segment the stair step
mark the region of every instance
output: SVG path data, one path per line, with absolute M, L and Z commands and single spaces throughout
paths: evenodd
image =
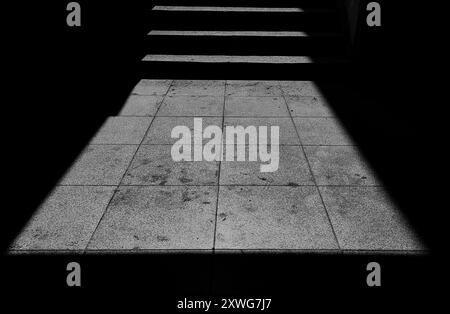
M 169 30 L 171 31 L 163 30 L 153 30 L 148 34 L 151 36 L 242 36 L 265 37 L 306 37 L 309 35 L 307 33 L 298 31 L 179 31 Z M 322 34 L 322 36 L 326 36 L 326 34 Z
M 313 34 L 297 31 L 290 32 L 248 31 L 171 31 L 153 30 L 149 34 L 146 46 L 146 53 L 152 54 L 187 55 L 317 55 L 328 56 L 337 54 L 340 55 L 344 53 L 344 45 L 343 36 L 339 34 L 317 33 Z
M 225 55 L 217 56 L 189 55 L 147 55 L 143 60 L 138 68 L 141 70 L 140 77 L 145 78 L 184 79 L 255 79 L 262 80 L 266 79 L 293 80 L 329 79 L 334 80 L 350 73 L 349 63 L 346 60 L 338 58 L 316 58 L 304 56 L 274 56 L 270 57 L 260 56 L 229 56 Z
M 207 0 L 192 0 L 188 2 L 190 6 L 204 6 L 235 7 L 299 7 L 303 8 L 320 7 L 336 7 L 336 0 L 279 0 L 275 1 L 271 0 L 213 0 L 215 1 Z M 185 6 L 187 1 L 183 0 L 156 0 L 152 2 L 157 6 Z
M 307 56 L 247 56 L 225 55 L 146 55 L 143 59 L 143 61 L 170 62 L 186 62 L 209 63 L 261 63 L 284 64 L 296 64 L 319 63 L 338 63 L 347 62 L 346 59 L 340 58 L 318 58 Z
M 275 7 L 223 7 L 201 6 L 156 6 L 151 10 L 156 11 L 183 12 L 276 12 L 291 13 L 314 12 L 329 12 L 330 10 L 322 8 L 323 9 L 308 9 L 293 7 L 283 7 L 279 8 Z
M 321 9 L 308 9 L 291 7 L 285 8 L 276 7 L 272 8 L 264 7 L 183 7 L 165 7 L 157 6 L 151 11 L 149 20 L 153 29 L 176 30 L 288 30 L 317 30 L 315 31 L 335 30 L 340 28 L 340 21 L 338 12 L 335 10 Z

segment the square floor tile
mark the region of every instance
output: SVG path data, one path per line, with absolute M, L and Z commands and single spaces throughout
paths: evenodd
M 205 95 L 214 96 L 224 96 L 225 85 L 225 81 L 213 80 L 175 80 L 172 85 L 169 91 L 168 96 L 186 95 L 193 96 Z
M 350 185 L 354 186 L 363 185 L 379 185 L 369 166 L 358 151 L 358 148 L 353 146 L 306 146 L 305 151 L 314 176 L 318 185 Z
M 62 185 L 118 185 L 128 166 L 138 146 L 136 145 L 90 145 L 82 153 L 71 167 L 60 183 Z
M 220 185 L 287 185 L 291 186 L 302 185 L 313 185 L 314 183 L 301 147 L 297 146 L 278 146 L 279 158 L 278 169 L 273 172 L 261 172 L 261 164 L 268 164 L 271 162 L 261 162 L 259 155 L 259 149 L 253 146 L 258 154 L 257 161 L 249 161 L 249 150 L 251 146 L 245 146 L 245 161 L 237 161 L 237 149 L 244 147 L 241 145 L 224 145 L 224 160 L 221 164 L 220 181 Z M 227 161 L 226 153 L 228 149 L 234 149 L 234 161 Z M 276 161 L 272 163 L 276 166 Z M 268 147 L 270 152 L 271 146 Z
M 299 116 L 308 117 L 330 117 L 335 116 L 326 100 L 324 98 L 315 96 L 286 96 L 285 98 L 290 112 L 293 117 Z
M 294 118 L 294 122 L 297 128 L 301 141 L 303 145 L 351 145 L 352 141 L 338 119 L 332 118 Z
M 246 97 L 251 96 L 282 96 L 282 93 L 276 81 L 227 81 L 226 90 L 226 96 L 242 96 Z
M 21 250 L 84 250 L 102 215 L 114 191 L 114 187 L 76 187 L 72 186 L 70 187 L 56 187 L 50 195 L 39 208 L 19 236 L 12 245 L 10 249 Z
M 260 143 L 259 137 L 261 133 L 259 127 L 263 126 L 267 127 L 266 143 L 271 143 L 271 127 L 279 126 L 279 139 L 278 143 L 281 145 L 299 145 L 300 143 L 297 135 L 296 130 L 291 118 L 232 118 L 228 117 L 224 119 L 224 133 L 226 133 L 226 126 L 230 126 L 234 127 L 241 126 L 246 128 L 253 125 L 256 129 L 257 133 L 258 143 Z M 246 139 L 246 143 L 249 144 L 248 139 Z
M 150 117 L 109 117 L 95 136 L 91 142 L 91 144 L 140 144 L 152 120 Z
M 223 96 L 218 97 L 214 96 L 167 96 L 164 101 L 158 113 L 158 116 L 194 116 L 198 117 L 205 116 L 222 116 L 223 114 L 224 100 Z
M 130 250 L 149 249 L 211 249 L 213 245 L 215 218 L 215 212 L 217 197 L 217 187 L 188 187 L 176 186 L 170 187 L 121 187 L 112 200 L 90 244 L 88 249 L 124 249 Z
M 194 117 L 156 117 L 153 122 L 148 132 L 146 137 L 143 142 L 143 144 L 173 144 L 181 139 L 179 138 L 171 138 L 171 133 L 173 129 L 177 126 L 186 126 L 190 129 L 191 133 L 191 142 L 194 143 L 194 138 L 199 138 L 194 132 Z M 222 129 L 222 118 L 214 118 L 206 117 L 202 119 L 202 130 L 211 125 L 215 125 Z M 208 143 L 211 139 L 203 139 L 203 143 Z M 201 138 L 204 135 L 200 135 Z
M 282 97 L 226 97 L 225 102 L 225 116 L 242 117 L 290 117 L 285 101 Z
M 418 239 L 408 225 L 406 221 L 401 215 L 401 213 L 389 199 L 381 187 L 321 187 L 320 190 L 327 210 L 342 249 L 365 250 L 408 250 L 423 249 L 423 247 Z
M 122 109 L 119 114 L 121 116 L 154 116 L 158 109 L 163 98 L 163 96 L 158 96 L 136 95 L 130 95 Z
M 172 82 L 172 80 L 154 80 L 142 79 L 136 86 L 133 90 L 132 92 L 133 94 L 144 95 L 159 95 L 161 96 L 166 94 Z
M 219 162 L 211 161 L 181 161 L 177 162 L 173 161 L 171 154 L 172 145 L 142 145 L 137 152 L 133 161 L 124 178 L 122 184 L 129 185 L 216 185 L 218 181 L 219 166 Z M 194 152 L 192 148 L 192 157 Z
M 286 96 L 322 96 L 322 93 L 319 87 L 319 85 L 314 82 L 310 81 L 280 81 L 279 83 L 281 89 Z
M 216 237 L 216 249 L 336 249 L 338 248 L 316 187 L 271 187 L 227 186 L 220 187 Z

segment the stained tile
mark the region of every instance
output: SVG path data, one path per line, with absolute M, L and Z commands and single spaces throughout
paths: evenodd
M 118 249 L 129 250 L 152 249 L 211 249 L 213 245 L 217 187 L 170 187 L 150 186 L 148 187 L 121 187 L 114 197 L 93 237 L 88 249 L 99 250 Z
M 132 92 L 133 94 L 144 95 L 164 95 L 167 93 L 170 86 L 172 82 L 172 80 L 154 80 L 142 79 L 136 86 L 133 90 Z
M 95 136 L 91 142 L 91 144 L 140 144 L 152 120 L 150 117 L 109 117 Z
M 276 81 L 227 81 L 226 92 L 226 96 L 242 96 L 246 97 L 251 96 L 282 96 L 282 93 Z
M 172 145 L 142 145 L 139 149 L 133 161 L 124 178 L 122 184 L 129 185 L 216 185 L 218 181 L 219 162 L 210 161 L 174 161 L 171 155 Z M 194 153 L 192 148 L 192 157 Z
M 10 249 L 21 250 L 84 250 L 100 219 L 114 191 L 114 187 L 101 187 L 60 186 L 55 189 L 39 208 L 19 236 L 12 245 Z
M 220 188 L 217 222 L 216 249 L 338 249 L 332 230 L 321 202 L 316 187 L 280 187 L 229 186 Z
M 318 185 L 379 185 L 375 177 L 368 164 L 366 163 L 356 147 L 350 146 L 306 146 L 305 151 L 311 167 L 311 169 Z
M 136 145 L 89 145 L 82 153 L 71 167 L 60 183 L 62 185 L 118 185 L 126 170 L 138 146 Z
M 218 96 L 222 96 L 223 98 L 225 87 L 225 81 L 213 80 L 175 80 L 172 85 L 169 91 L 168 96 L 182 95 L 197 96 L 201 95 Z
M 277 164 L 274 150 L 274 159 L 266 162 L 261 161 L 258 148 L 248 146 L 244 147 L 240 146 L 226 145 L 224 148 L 224 160 L 221 164 L 220 180 L 220 184 L 227 185 L 287 185 L 291 186 L 304 185 L 310 185 L 314 184 L 305 158 L 299 146 L 278 146 L 278 153 L 279 161 Z M 272 163 L 274 169 L 278 166 L 277 170 L 273 172 L 262 172 L 261 165 Z M 238 148 L 245 148 L 245 161 L 237 161 Z M 258 153 L 257 161 L 249 161 L 249 149 L 252 148 Z M 234 149 L 234 161 L 227 161 L 226 152 L 230 149 Z
M 298 117 L 296 116 L 305 117 L 331 117 L 335 115 L 326 100 L 322 97 L 314 96 L 286 96 L 286 101 L 290 112 L 293 117 Z
M 260 142 L 259 137 L 261 132 L 259 127 L 263 126 L 267 127 L 267 141 L 264 143 L 271 143 L 271 127 L 279 127 L 279 145 L 299 145 L 300 143 L 293 123 L 291 118 L 233 118 L 226 117 L 224 121 L 224 131 L 226 134 L 226 126 L 230 126 L 234 127 L 241 126 L 245 128 L 252 126 L 256 128 L 258 136 L 258 143 Z M 246 143 L 250 143 L 248 139 L 246 139 Z
M 322 94 L 321 89 L 320 91 L 319 85 L 312 81 L 280 81 L 279 83 L 281 89 L 286 96 L 321 96 Z
M 226 97 L 225 102 L 225 116 L 230 117 L 232 116 L 237 117 L 290 117 L 285 101 L 282 97 Z
M 143 142 L 143 144 L 172 144 L 178 141 L 181 137 L 172 138 L 171 133 L 173 129 L 178 126 L 186 126 L 190 129 L 191 135 L 191 140 L 193 144 L 194 138 L 200 138 L 204 135 L 197 136 L 194 132 L 194 117 L 156 117 L 153 122 L 148 132 L 146 137 Z M 222 118 L 213 118 L 207 117 L 202 119 L 202 130 L 211 125 L 219 126 L 217 127 L 222 128 Z M 210 141 L 209 137 L 208 139 L 203 139 L 203 142 L 206 143 Z
M 222 116 L 223 112 L 224 103 L 223 96 L 219 97 L 213 96 L 167 96 L 164 101 L 158 113 L 159 116 L 193 116 L 197 117 L 206 116 Z
M 130 95 L 121 111 L 120 110 L 119 116 L 154 116 L 158 109 L 163 98 L 163 96 L 157 96 L 135 95 Z
M 340 123 L 338 119 L 330 118 L 294 118 L 294 122 L 299 133 L 300 139 L 303 145 L 351 145 L 352 141 Z

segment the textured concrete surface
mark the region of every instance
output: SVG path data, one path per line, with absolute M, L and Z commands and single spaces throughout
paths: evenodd
M 162 96 L 166 94 L 172 82 L 172 80 L 153 80 L 143 79 L 138 83 L 134 89 L 133 88 L 132 94 L 143 95 L 151 95 L 155 96 L 162 95 Z
M 321 97 L 322 95 L 321 91 L 317 84 L 311 81 L 279 81 L 280 87 L 285 95 L 292 96 L 312 96 Z
M 91 142 L 91 144 L 140 144 L 153 118 L 143 117 L 109 117 L 107 120 Z
M 52 193 L 36 212 L 28 224 L 10 248 L 16 250 L 52 250 L 56 249 L 67 250 L 84 250 L 102 215 L 115 188 L 113 187 L 61 186 L 56 188 Z
M 230 117 L 290 117 L 288 112 L 283 97 L 234 97 L 230 96 L 225 98 L 225 116 Z
M 323 97 L 311 96 L 286 96 L 285 98 L 290 112 L 293 117 L 331 117 L 335 115 L 332 110 L 329 106 L 326 101 Z
M 243 161 L 238 162 L 225 160 L 221 162 L 221 166 L 220 185 L 286 185 L 290 186 L 305 185 L 312 185 L 313 183 L 306 160 L 299 146 L 279 146 L 279 155 L 280 157 L 278 170 L 274 172 L 260 172 L 260 165 L 268 163 L 262 163 L 258 158 L 258 161 L 248 161 L 248 157 Z M 224 156 L 229 148 L 235 151 L 234 157 L 236 154 L 237 146 L 224 145 Z M 246 156 L 248 156 L 249 146 L 245 146 Z
M 216 248 L 269 249 L 323 249 L 338 248 L 335 240 L 324 208 L 321 203 L 317 189 L 313 187 L 265 187 L 229 186 L 220 188 L 216 241 Z
M 219 168 L 219 162 L 197 161 L 199 162 L 190 161 L 174 162 L 171 157 L 171 145 L 142 145 L 139 149 L 124 178 L 122 184 L 131 185 L 217 185 Z
M 299 31 L 186 31 L 164 30 L 153 30 L 148 34 L 151 36 L 206 36 L 245 36 L 278 37 L 305 37 L 309 36 L 308 33 Z
M 90 249 L 126 249 L 130 250 L 149 249 L 212 249 L 215 219 L 215 210 L 217 194 L 217 187 L 176 187 L 121 187 L 112 200 L 105 215 L 99 225 L 89 246 Z
M 158 109 L 163 98 L 162 96 L 133 95 L 130 95 L 126 102 L 124 106 L 121 110 L 119 114 L 121 116 L 154 116 Z
M 131 253 L 156 252 L 228 250 L 242 252 L 276 251 L 322 252 L 358 254 L 369 251 L 410 253 L 425 250 L 401 215 L 401 211 L 390 200 L 371 172 L 370 166 L 348 136 L 314 82 L 302 81 L 203 81 L 141 80 L 131 93 L 119 115 L 108 119 L 93 140 L 93 144 L 87 146 L 40 207 L 12 246 L 13 251 L 22 253 L 42 251 L 112 252 L 118 250 Z M 195 116 L 203 118 L 203 128 L 209 125 L 224 126 L 280 126 L 279 170 L 272 173 L 260 172 L 261 161 L 174 162 L 169 151 L 176 140 L 171 138 L 172 127 L 186 125 L 192 131 Z
M 150 54 L 145 56 L 142 60 L 145 61 L 172 62 L 190 62 L 213 63 L 254 63 L 289 64 L 320 63 L 326 62 L 327 58 L 313 58 L 305 56 L 242 56 L 220 55 L 170 55 Z M 339 61 L 335 58 L 333 59 L 328 59 L 330 61 Z
M 128 166 L 138 146 L 136 145 L 90 145 L 83 151 L 77 160 L 68 171 L 60 183 L 63 185 L 118 185 Z
M 259 126 L 267 126 L 267 143 L 271 144 L 271 126 L 279 126 L 279 145 L 299 145 L 300 143 L 296 131 L 295 127 L 290 117 L 270 118 L 241 118 L 225 117 L 224 122 L 224 130 L 226 130 L 226 126 L 241 126 L 245 128 L 252 126 L 256 127 L 259 135 Z M 259 144 L 259 138 L 258 141 Z
M 206 6 L 156 6 L 151 10 L 157 11 L 161 10 L 162 11 L 204 11 L 227 12 L 304 12 L 304 9 L 300 8 L 287 8 L 289 7 L 283 8 L 284 7 L 278 8 L 273 7 L 268 8 L 262 7 L 224 7 L 216 6 L 212 7 Z
M 223 96 L 219 97 L 211 96 L 167 96 L 164 101 L 158 113 L 158 116 L 191 116 L 195 117 L 210 116 L 216 116 L 221 117 L 223 113 L 224 101 Z
M 301 143 L 304 145 L 351 145 L 352 142 L 344 128 L 338 119 L 332 118 L 294 118 L 294 121 L 299 134 Z
M 229 96 L 247 96 L 245 97 L 252 96 L 282 96 L 282 92 L 278 85 L 278 83 L 274 81 L 241 81 L 243 82 L 236 81 L 232 81 L 229 83 L 227 83 L 226 90 L 226 95 Z
M 176 126 L 186 126 L 190 128 L 192 140 L 197 137 L 194 133 L 194 117 L 156 117 L 152 123 L 144 140 L 142 144 L 173 144 L 179 140 L 179 138 L 172 138 L 171 133 L 172 129 Z M 222 127 L 222 118 L 217 117 L 217 118 L 206 117 L 202 119 L 203 129 L 210 125 L 214 125 Z M 203 143 L 207 143 L 211 139 L 202 139 Z
M 415 236 L 398 210 L 389 200 L 381 187 L 322 187 L 320 190 L 338 238 L 340 246 L 344 249 L 375 250 L 416 250 L 424 248 L 421 244 L 419 239 Z
M 311 169 L 318 185 L 379 185 L 374 175 L 358 151 L 356 147 L 350 146 L 309 146 L 304 148 L 311 167 Z
M 216 81 L 188 80 L 177 80 L 179 81 L 174 81 L 169 91 L 168 96 L 182 95 L 195 96 L 201 95 L 218 96 L 223 96 L 225 88 L 225 81 Z

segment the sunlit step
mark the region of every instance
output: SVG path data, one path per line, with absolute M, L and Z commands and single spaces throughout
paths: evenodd
M 209 12 L 268 12 L 289 13 L 310 12 L 325 11 L 329 11 L 324 9 L 314 9 L 292 8 L 280 8 L 272 7 L 274 8 L 258 7 L 223 7 L 201 6 L 155 6 L 152 11 L 168 11 L 185 12 L 187 11 L 192 12 L 192 11 L 196 12 L 200 11 Z
M 316 37 L 321 36 L 337 36 L 340 34 L 330 33 L 310 33 L 299 31 L 196 31 L 160 30 L 151 30 L 148 35 L 153 36 L 218 36 L 226 36 L 233 37 L 240 36 L 263 37 L 307 37 L 312 36 Z
M 299 64 L 322 63 L 337 63 L 346 62 L 346 60 L 341 58 L 330 58 L 302 56 L 254 56 L 208 55 L 172 55 L 151 54 L 144 56 L 143 61 L 158 62 L 183 62 L 206 63 L 252 63 L 275 64 Z

